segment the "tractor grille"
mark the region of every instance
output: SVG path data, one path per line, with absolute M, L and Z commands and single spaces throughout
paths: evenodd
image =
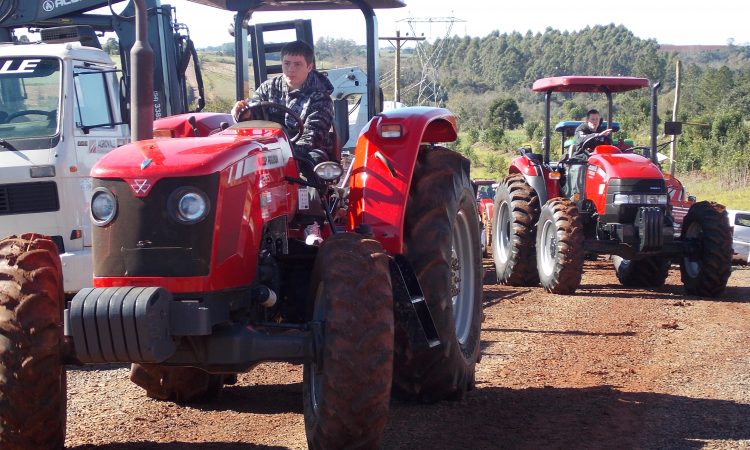
M 622 179 L 610 179 L 607 189 L 605 212 L 600 219 L 605 223 L 615 223 L 634 224 L 640 205 L 614 205 L 614 195 L 620 193 L 664 194 L 667 194 L 666 185 L 663 179 L 629 179 L 626 178 Z
M 59 210 L 59 200 L 55 181 L 44 182 L 22 183 L 0 185 L 0 215 L 21 214 L 35 213 L 55 211 Z
M 105 227 L 92 226 L 94 261 L 94 275 L 100 277 L 174 277 L 205 276 L 209 274 L 218 185 L 218 173 L 209 176 L 180 178 L 166 178 L 157 182 L 145 198 L 136 198 L 131 188 L 125 181 L 114 179 L 94 179 L 93 184 L 94 189 L 101 186 L 106 187 L 115 194 L 118 204 L 117 214 L 114 220 Z M 186 186 L 197 187 L 207 194 L 211 208 L 208 216 L 200 222 L 190 225 L 181 224 L 172 219 L 167 211 L 167 199 L 174 190 Z

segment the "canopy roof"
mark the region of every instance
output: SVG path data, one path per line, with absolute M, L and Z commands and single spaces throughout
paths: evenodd
M 236 11 L 247 9 L 255 11 L 288 11 L 311 10 L 342 9 L 360 9 L 357 5 L 348 0 L 190 0 L 188 1 L 222 9 Z M 361 0 L 373 9 L 395 8 L 404 7 L 405 3 L 401 0 Z
M 648 78 L 624 77 L 582 76 L 562 76 L 560 77 L 552 77 L 540 79 L 534 82 L 531 90 L 539 92 L 616 92 L 623 92 L 650 86 Z

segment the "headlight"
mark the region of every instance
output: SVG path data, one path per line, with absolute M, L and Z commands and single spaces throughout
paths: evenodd
M 314 171 L 318 177 L 326 181 L 332 181 L 337 179 L 343 174 L 343 168 L 340 164 L 330 161 L 320 163 L 314 167 Z
M 663 194 L 615 194 L 614 197 L 613 203 L 617 205 L 628 204 L 636 204 L 659 205 L 667 205 L 667 195 Z
M 104 187 L 99 187 L 93 191 L 91 202 L 91 215 L 93 223 L 99 226 L 105 226 L 113 220 L 117 212 L 117 202 L 113 193 L 108 189 Z
M 180 188 L 171 194 L 169 200 L 169 211 L 172 217 L 182 224 L 193 224 L 202 220 L 208 215 L 209 209 L 209 203 L 208 198 L 205 193 L 196 188 Z

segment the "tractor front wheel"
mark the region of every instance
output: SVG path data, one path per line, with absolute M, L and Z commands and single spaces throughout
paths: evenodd
M 509 176 L 499 185 L 495 198 L 492 226 L 492 236 L 491 247 L 496 270 L 497 279 L 500 283 L 512 286 L 536 286 L 539 280 L 537 271 L 535 255 L 535 242 L 536 224 L 539 217 L 539 199 L 537 194 L 525 180 L 522 174 L 514 174 Z
M 693 250 L 682 258 L 680 262 L 681 276 L 687 294 L 710 297 L 715 297 L 721 294 L 724 290 L 731 272 L 732 244 L 732 235 L 725 207 L 714 202 L 703 201 L 693 204 L 684 219 L 682 227 L 682 239 L 690 244 Z
M 481 265 L 478 216 L 472 187 L 469 178 L 469 162 L 459 154 L 441 147 L 431 148 L 423 147 L 419 153 L 407 204 L 404 230 L 405 240 L 405 256 L 417 277 L 442 344 L 433 348 L 423 348 L 413 345 L 403 324 L 397 324 L 394 370 L 394 395 L 404 399 L 431 402 L 447 399 L 459 399 L 475 385 L 475 368 L 480 356 L 480 334 L 482 311 Z
M 393 302 L 388 259 L 379 242 L 356 234 L 347 233 L 333 235 L 323 243 L 316 258 L 312 281 L 314 303 L 313 322 L 322 325 L 322 341 L 315 361 L 305 364 L 303 374 L 304 413 L 308 447 L 314 450 L 341 448 L 372 449 L 380 448 L 380 441 L 388 418 L 393 366 L 394 324 Z
M 630 260 L 614 255 L 613 261 L 615 272 L 618 279 L 623 286 L 634 287 L 658 287 L 664 285 L 671 265 L 671 260 L 665 257 L 655 256 L 646 257 L 642 259 L 634 260 Z
M 583 229 L 577 207 L 571 200 L 564 198 L 556 198 L 550 200 L 542 207 L 538 223 L 536 247 L 538 272 L 541 285 L 549 292 L 557 294 L 573 294 L 580 284 L 582 276 L 584 259 L 584 251 L 583 247 L 584 239 Z
M 61 263 L 56 245 L 45 236 L 26 234 L 19 237 L 13 236 L 0 240 L 0 448 L 7 450 L 56 449 L 64 447 L 66 416 L 66 376 L 62 361 L 62 324 L 63 294 Z

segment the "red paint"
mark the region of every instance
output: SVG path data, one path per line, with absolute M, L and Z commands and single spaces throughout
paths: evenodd
M 560 77 L 552 77 L 540 79 L 533 83 L 532 90 L 538 92 L 605 92 L 608 90 L 613 93 L 633 90 L 649 86 L 649 80 L 645 78 L 627 77 L 585 76 L 562 76 Z
M 417 155 L 421 144 L 425 143 L 454 141 L 458 133 L 455 118 L 449 111 L 441 108 L 410 107 L 393 110 L 374 117 L 362 130 L 357 143 L 350 182 L 350 205 L 348 215 L 348 229 L 352 230 L 360 224 L 366 224 L 371 226 L 375 236 L 383 245 L 386 250 L 394 254 L 403 254 L 403 230 L 405 209 Z M 385 124 L 402 124 L 403 135 L 399 138 L 381 138 L 378 130 Z M 395 172 L 395 177 L 387 165 L 376 156 L 377 152 L 388 161 Z
M 659 168 L 647 158 L 636 154 L 626 153 L 619 153 L 619 149 L 613 146 L 598 146 L 589 159 L 586 177 L 586 197 L 594 202 L 598 213 L 605 214 L 607 187 L 610 179 L 617 178 L 624 179 L 628 178 L 643 179 L 662 179 L 663 175 Z
M 230 114 L 222 113 L 187 113 L 154 120 L 154 130 L 169 130 L 172 137 L 176 138 L 189 137 L 196 137 L 194 130 L 187 120 L 194 116 L 199 137 L 204 137 L 221 130 L 222 122 L 231 125 L 235 122 Z
M 534 177 L 543 176 L 545 184 L 547 199 L 555 198 L 560 196 L 560 191 L 559 180 L 555 179 L 550 179 L 549 174 L 551 169 L 547 166 L 534 166 L 528 158 L 521 156 L 513 160 L 509 168 L 509 174 L 520 173 L 527 177 Z
M 116 149 L 98 162 L 92 171 L 92 176 L 99 178 L 135 179 L 139 176 L 155 183 L 160 178 L 190 177 L 220 172 L 219 187 L 213 213 L 216 217 L 213 233 L 213 244 L 209 275 L 200 277 L 94 277 L 94 287 L 139 286 L 161 286 L 174 293 L 206 292 L 248 286 L 255 277 L 263 227 L 268 220 L 285 215 L 291 220 L 297 209 L 298 186 L 289 184 L 284 177 L 296 177 L 298 173 L 296 163 L 292 158 L 291 148 L 283 133 L 276 129 L 230 129 L 211 137 L 197 138 L 148 140 L 127 145 Z M 152 162 L 144 171 L 139 168 L 146 150 L 150 152 L 157 150 L 163 156 L 158 163 Z M 119 211 L 119 220 L 127 220 L 126 211 Z

